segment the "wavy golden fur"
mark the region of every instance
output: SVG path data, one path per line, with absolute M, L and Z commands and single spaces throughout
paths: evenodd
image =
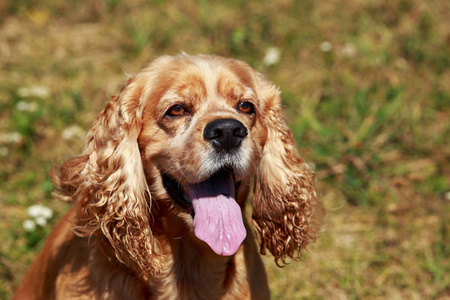
M 15 299 L 270 299 L 268 285 L 253 233 L 257 234 L 262 255 L 269 249 L 278 265 L 285 263 L 287 258 L 295 259 L 308 244 L 316 239 L 322 208 L 316 194 L 313 174 L 297 153 L 292 135 L 282 120 L 280 91 L 244 62 L 215 56 L 193 56 L 183 55 L 159 57 L 125 84 L 118 95 L 112 97 L 106 107 L 99 115 L 87 137 L 87 146 L 82 154 L 68 160 L 51 173 L 58 198 L 73 203 L 73 209 L 59 222 L 15 295 Z M 240 228 L 231 230 L 224 225 L 224 232 L 232 236 L 229 241 L 211 231 L 203 239 L 196 229 L 207 230 L 204 220 L 228 224 L 241 223 Z M 214 209 L 218 200 L 224 198 L 230 207 L 218 211 L 225 216 L 216 220 L 216 213 L 201 212 L 196 203 L 204 203 L 204 207 Z M 253 228 L 245 221 L 245 203 L 253 188 L 252 210 Z M 191 196 L 193 190 L 198 193 L 209 193 L 209 187 L 217 188 L 219 180 L 229 193 L 220 192 L 221 195 Z M 227 221 L 228 216 L 239 221 Z

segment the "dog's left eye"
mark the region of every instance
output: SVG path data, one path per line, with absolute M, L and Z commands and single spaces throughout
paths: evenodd
M 169 109 L 166 114 L 166 115 L 173 116 L 180 116 L 184 114 L 185 114 L 186 110 L 182 105 L 178 104 L 176 104 L 169 108 Z
M 254 112 L 254 108 L 252 104 L 250 102 L 244 101 L 239 103 L 238 108 L 239 111 L 248 114 L 250 114 Z

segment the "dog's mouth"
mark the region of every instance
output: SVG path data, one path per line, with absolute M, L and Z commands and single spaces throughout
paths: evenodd
M 188 184 L 183 186 L 176 180 L 168 175 L 162 174 L 163 185 L 170 196 L 178 205 L 189 212 L 193 217 L 193 223 L 195 235 L 201 240 L 207 243 L 215 253 L 225 256 L 232 255 L 236 253 L 246 236 L 246 231 L 241 210 L 235 199 L 239 183 L 236 183 L 232 168 L 223 168 L 204 181 L 199 183 Z

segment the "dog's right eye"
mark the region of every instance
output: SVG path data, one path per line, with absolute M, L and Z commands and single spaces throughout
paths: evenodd
M 178 104 L 176 104 L 169 108 L 169 109 L 166 114 L 166 115 L 171 116 L 181 116 L 181 115 L 185 114 L 186 110 L 182 105 Z
M 239 111 L 247 114 L 251 114 L 254 113 L 254 109 L 253 105 L 249 102 L 245 101 L 241 102 L 240 102 L 237 108 L 238 110 Z

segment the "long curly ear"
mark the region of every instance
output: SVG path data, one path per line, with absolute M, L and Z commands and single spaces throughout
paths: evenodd
M 281 100 L 278 89 L 259 76 L 259 97 L 264 99 L 265 106 L 262 112 L 267 133 L 267 139 L 264 146 L 262 159 L 256 173 L 254 193 L 252 204 L 253 212 L 253 223 L 261 243 L 260 253 L 265 254 L 266 247 L 273 254 L 278 265 L 280 260 L 285 264 L 287 256 L 295 260 L 300 253 L 310 242 L 315 240 L 319 230 L 319 221 L 324 210 L 317 198 L 314 181 L 315 177 L 302 159 L 298 155 L 292 133 L 284 123 L 281 116 Z
M 105 241 L 99 244 L 111 245 L 117 258 L 128 266 L 142 271 L 146 274 L 153 274 L 160 266 L 156 254 L 158 246 L 152 235 L 150 224 L 150 198 L 137 141 L 142 126 L 140 98 L 142 89 L 137 80 L 130 79 L 123 87 L 118 95 L 112 97 L 104 110 L 99 114 L 95 123 L 87 136 L 87 145 L 83 154 L 67 161 L 51 174 L 54 184 L 59 191 L 59 198 L 73 202 L 77 209 L 78 221 L 75 231 L 82 236 L 89 236 L 94 234 Z M 111 251 L 111 247 L 106 246 L 103 251 Z

